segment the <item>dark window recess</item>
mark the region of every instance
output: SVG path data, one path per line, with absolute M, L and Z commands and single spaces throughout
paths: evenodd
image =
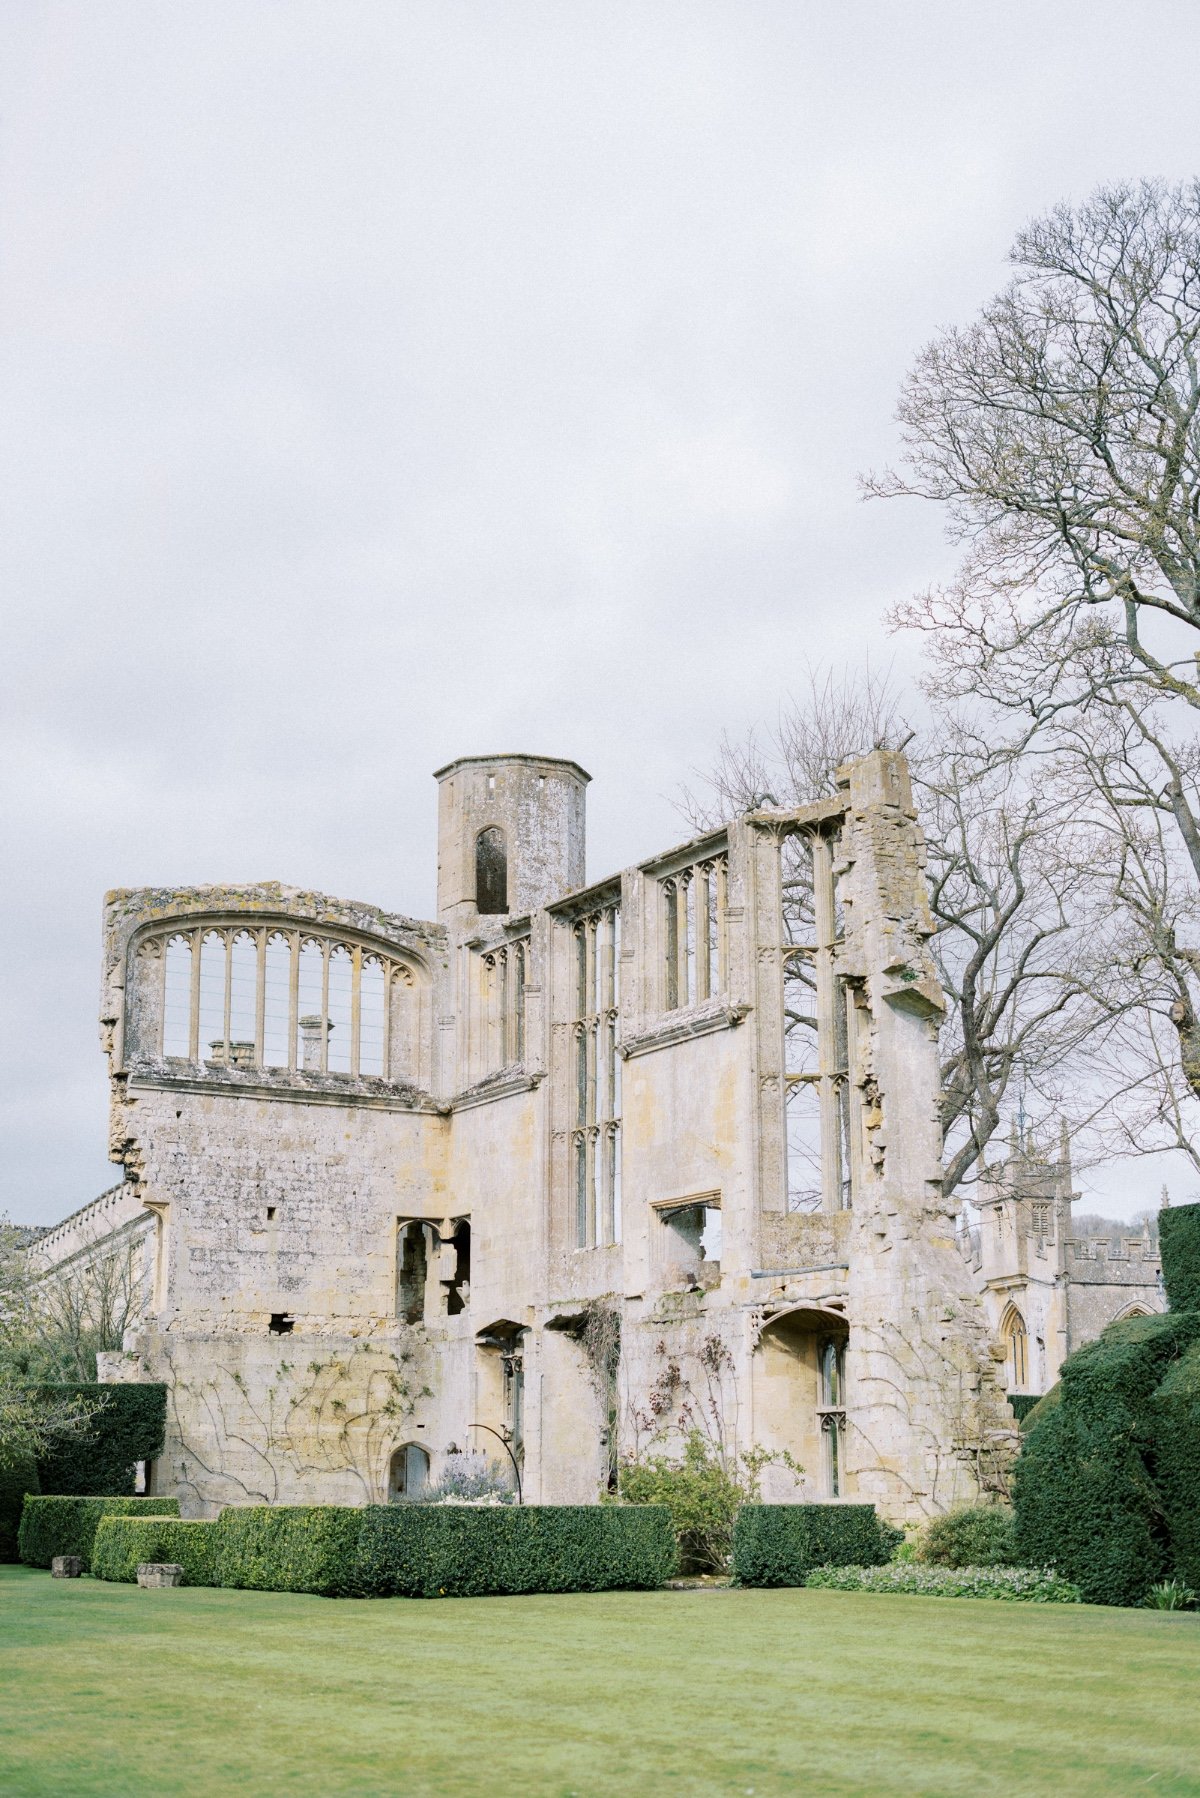
M 273 1221 L 276 1216 L 276 1207 L 273 1205 L 266 1207 L 266 1216 L 268 1221 Z
M 503 914 L 508 912 L 507 877 L 507 854 L 505 832 L 497 826 L 491 826 L 481 831 L 476 838 L 476 909 L 481 914 Z
M 447 1291 L 447 1314 L 456 1316 L 466 1309 L 469 1299 L 471 1271 L 471 1228 L 469 1222 L 460 1223 L 454 1234 L 453 1243 L 456 1255 L 455 1276 Z
M 293 1333 L 295 1320 L 292 1315 L 276 1313 L 270 1315 L 269 1333 L 281 1335 Z
M 422 1322 L 424 1318 L 427 1275 L 427 1250 L 425 1229 L 418 1221 L 403 1225 L 400 1232 L 397 1307 L 400 1315 L 406 1323 L 414 1325 Z

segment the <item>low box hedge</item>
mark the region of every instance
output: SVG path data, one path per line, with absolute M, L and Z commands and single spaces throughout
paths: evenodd
M 221 1583 L 225 1587 L 310 1593 L 326 1596 L 345 1596 L 356 1592 L 356 1560 L 364 1513 L 361 1508 L 310 1505 L 226 1507 L 219 1516 Z
M 484 1507 L 419 1505 L 376 1506 L 364 1511 L 357 1570 L 357 1589 L 365 1596 L 440 1597 L 640 1589 L 659 1587 L 673 1570 L 677 1550 L 669 1509 L 661 1505 Z
M 18 1536 L 20 1559 L 28 1565 L 48 1568 L 56 1555 L 79 1555 L 86 1571 L 90 1571 L 94 1539 L 101 1518 L 108 1515 L 179 1516 L 177 1499 L 158 1497 L 104 1497 L 61 1495 L 30 1495 L 25 1500 Z
M 185 1586 L 216 1586 L 221 1584 L 221 1532 L 218 1522 L 185 1520 L 170 1515 L 152 1516 L 107 1515 L 100 1519 L 92 1551 L 92 1575 L 102 1580 L 135 1583 L 139 1564 L 147 1562 L 181 1564 Z
M 744 1586 L 787 1587 L 804 1586 L 808 1572 L 817 1566 L 870 1566 L 886 1564 L 898 1534 L 878 1519 L 873 1504 L 747 1504 L 740 1509 L 734 1525 L 732 1571 L 735 1582 Z

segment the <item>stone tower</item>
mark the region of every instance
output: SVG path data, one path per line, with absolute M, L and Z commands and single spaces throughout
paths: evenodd
M 439 786 L 438 853 L 438 920 L 458 936 L 472 932 L 479 917 L 524 917 L 585 882 L 585 787 L 591 777 L 573 761 L 523 754 L 458 758 L 435 773 Z

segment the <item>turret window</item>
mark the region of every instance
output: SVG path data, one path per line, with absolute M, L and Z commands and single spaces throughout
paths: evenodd
M 507 845 L 504 831 L 499 826 L 490 826 L 479 832 L 476 841 L 476 910 L 483 915 L 499 915 L 509 911 L 507 884 Z

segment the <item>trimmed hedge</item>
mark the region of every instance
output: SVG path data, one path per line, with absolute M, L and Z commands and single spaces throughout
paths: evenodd
M 220 1583 L 225 1587 L 310 1593 L 326 1596 L 346 1596 L 356 1592 L 356 1562 L 364 1512 L 359 1507 L 315 1506 L 225 1507 L 218 1521 L 221 1548 Z
M 1176 1312 L 1200 1312 L 1200 1203 L 1161 1209 L 1158 1216 L 1163 1281 L 1170 1309 Z
M 1010 1407 L 1018 1424 L 1023 1424 L 1028 1415 L 1040 1401 L 1042 1395 L 1034 1394 L 1009 1392 L 1007 1396 Z
M 1200 1342 L 1194 1344 L 1168 1371 L 1154 1396 L 1154 1467 L 1167 1522 L 1175 1574 L 1184 1584 L 1200 1590 Z
M 19 1531 L 20 1560 L 29 1565 L 48 1568 L 55 1555 L 80 1555 L 86 1571 L 90 1571 L 94 1540 L 101 1517 L 111 1515 L 178 1516 L 178 1500 L 159 1497 L 99 1497 L 68 1495 L 30 1495 L 25 1501 Z
M 0 1462 L 0 1564 L 18 1561 L 18 1531 L 26 1494 L 37 1494 L 40 1490 L 36 1463 L 30 1453 L 16 1454 L 10 1462 Z
M 134 1584 L 140 1562 L 167 1562 L 183 1565 L 185 1586 L 216 1586 L 221 1584 L 221 1533 L 218 1521 L 186 1521 L 174 1516 L 152 1516 L 106 1515 L 99 1520 L 92 1552 L 92 1572 L 95 1578 Z
M 1160 1499 L 1151 1472 L 1155 1418 L 1149 1398 L 1169 1367 L 1200 1335 L 1200 1313 L 1173 1312 L 1120 1320 L 1069 1358 L 1062 1369 L 1060 1402 L 1044 1409 L 1028 1430 L 1014 1476 L 1016 1558 L 1027 1566 L 1052 1566 L 1078 1586 L 1087 1602 L 1127 1605 L 1140 1604 L 1151 1584 L 1164 1577 L 1172 1564 Z
M 677 1550 L 669 1509 L 661 1505 L 484 1507 L 374 1505 L 365 1509 L 358 1554 L 357 1591 L 366 1596 L 441 1597 L 655 1588 L 673 1571 Z
M 747 1504 L 740 1509 L 734 1525 L 732 1573 L 735 1582 L 748 1587 L 801 1587 L 814 1567 L 845 1565 L 870 1566 L 886 1564 L 899 1533 L 878 1519 L 873 1505 L 835 1504 Z
M 79 1432 L 59 1439 L 38 1464 L 41 1489 L 55 1494 L 100 1496 L 133 1495 L 137 1462 L 153 1460 L 163 1450 L 166 1415 L 166 1386 L 160 1383 L 132 1383 L 124 1384 L 50 1384 L 41 1389 L 47 1396 L 61 1399 L 84 1398 L 98 1407 Z

